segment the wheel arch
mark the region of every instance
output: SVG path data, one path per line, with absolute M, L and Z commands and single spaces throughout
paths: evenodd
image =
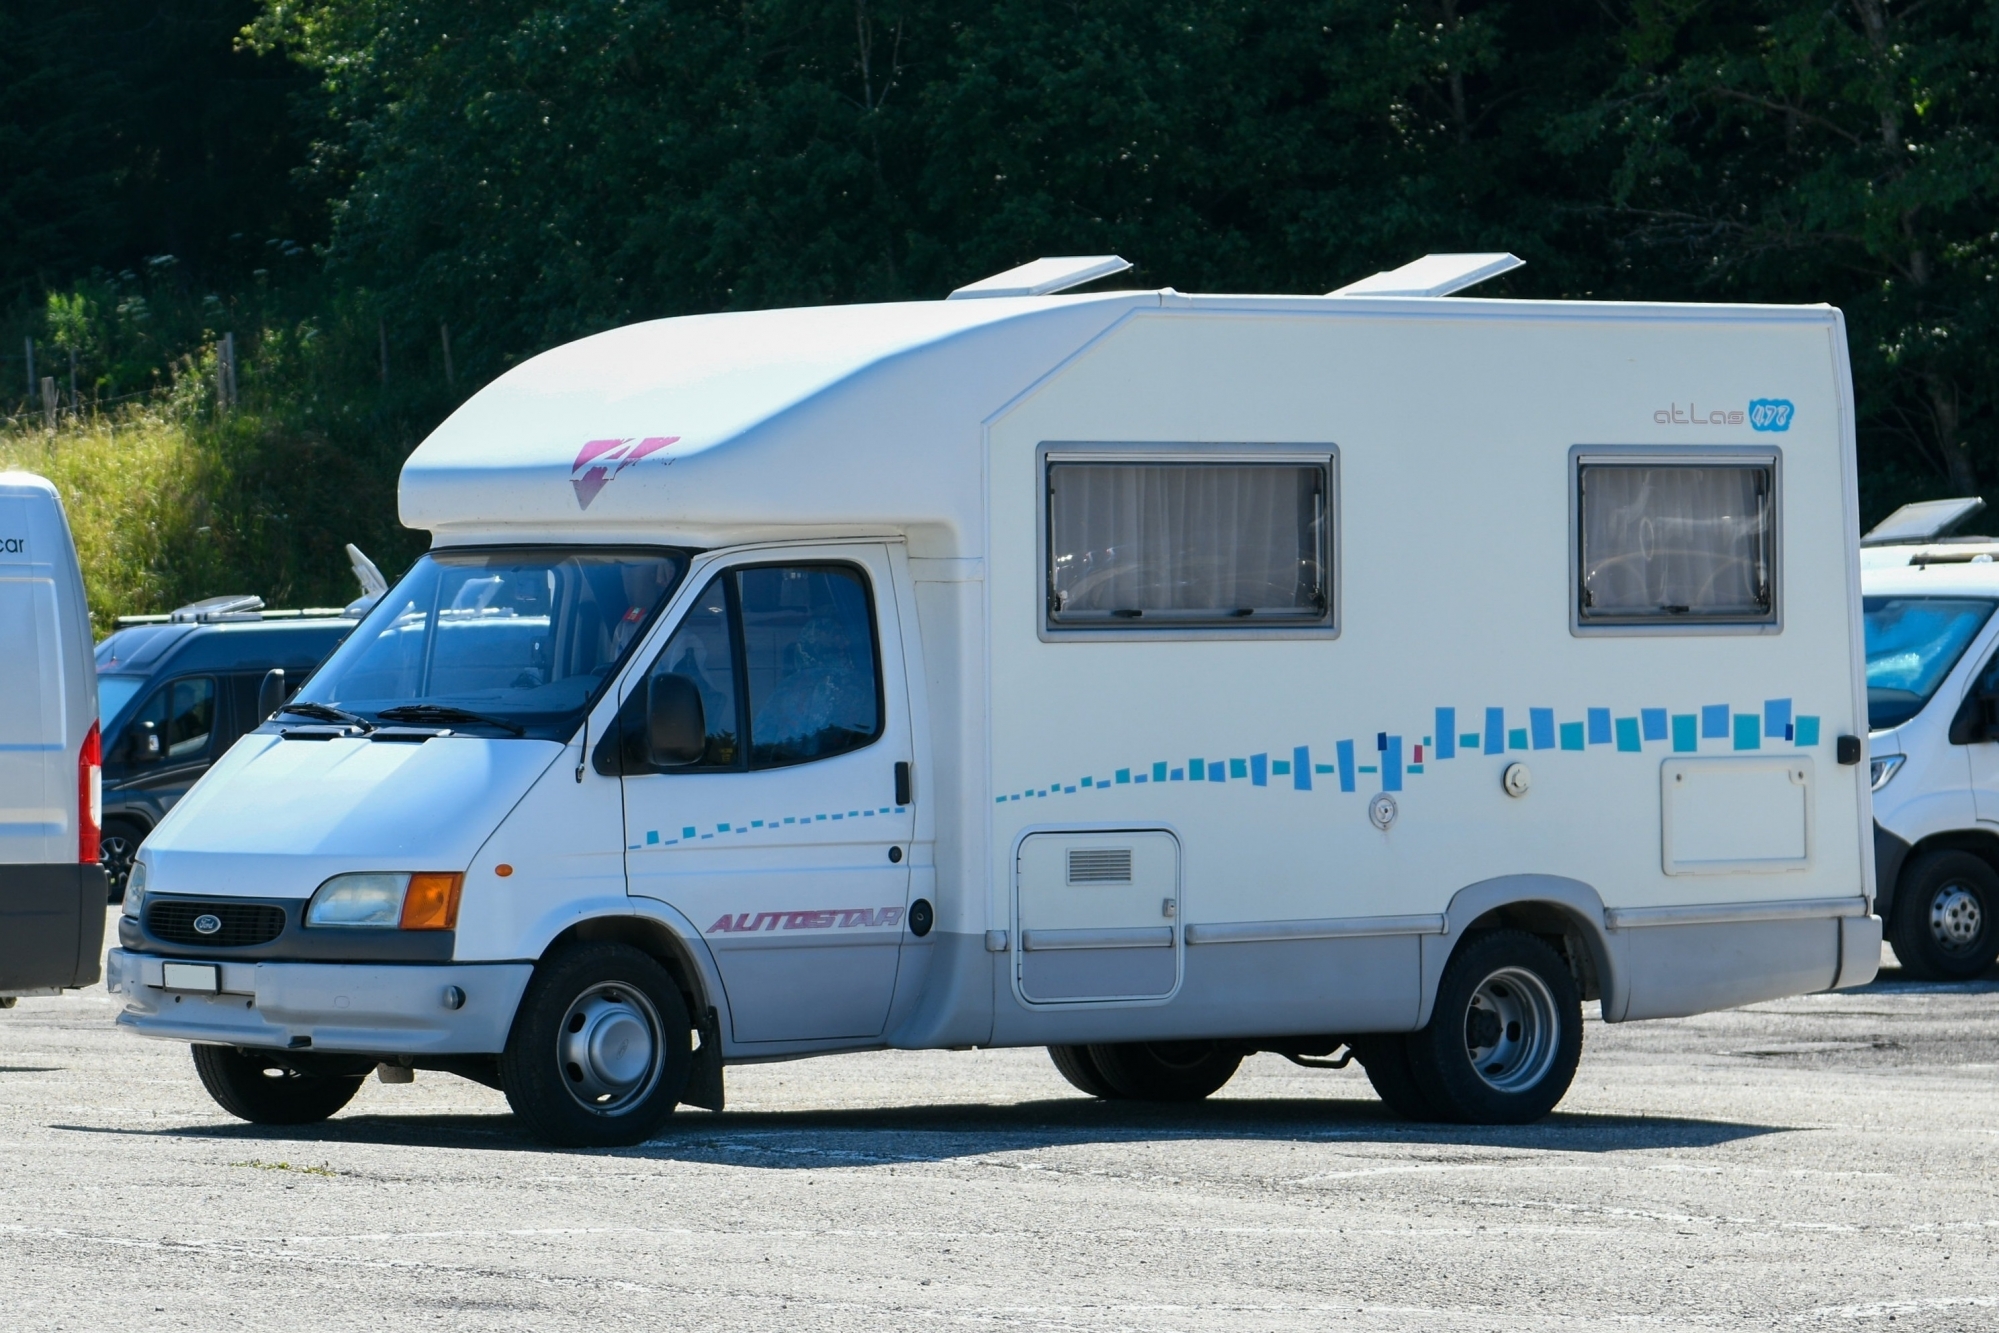
M 1601 896 L 1587 883 L 1561 876 L 1526 874 L 1499 877 L 1471 884 L 1456 892 L 1445 912 L 1443 933 L 1422 937 L 1421 982 L 1417 1028 L 1428 1025 L 1444 968 L 1468 931 L 1505 927 L 1520 929 L 1545 939 L 1568 963 L 1584 1000 L 1600 998 L 1605 1016 L 1622 1014 L 1628 999 L 1625 976 L 1616 964 L 1605 922 Z
M 625 944 L 649 955 L 666 969 L 685 999 L 689 1014 L 701 1025 L 710 1008 L 715 1009 L 720 1029 L 727 1032 L 726 1001 L 712 957 L 692 925 L 666 904 L 634 899 L 632 913 L 592 915 L 575 922 L 552 938 L 540 954 L 543 960 L 570 943 L 608 942 Z
M 1999 875 L 1999 832 L 1976 829 L 1951 829 L 1932 834 L 1909 846 L 1895 864 L 1892 879 L 1884 875 L 1877 885 L 1876 914 L 1886 920 L 1895 909 L 1901 878 L 1928 853 L 1950 850 L 1963 851 L 1979 857 Z

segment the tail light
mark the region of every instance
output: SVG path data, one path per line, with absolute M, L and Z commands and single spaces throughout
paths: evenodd
M 99 861 L 101 848 L 102 802 L 101 742 L 99 722 L 93 721 L 80 750 L 78 774 L 79 863 L 95 864 Z

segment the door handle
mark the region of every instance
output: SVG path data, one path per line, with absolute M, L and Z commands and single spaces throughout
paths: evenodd
M 894 766 L 895 805 L 908 807 L 912 802 L 911 766 L 907 761 L 897 761 Z

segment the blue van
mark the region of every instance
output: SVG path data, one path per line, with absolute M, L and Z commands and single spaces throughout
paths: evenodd
M 111 902 L 121 901 L 134 853 L 150 830 L 228 748 L 292 694 L 355 626 L 357 607 L 270 611 L 255 597 L 220 597 L 180 608 L 169 615 L 121 618 L 119 629 L 96 646 L 97 684 L 103 746 L 103 814 L 101 852 Z

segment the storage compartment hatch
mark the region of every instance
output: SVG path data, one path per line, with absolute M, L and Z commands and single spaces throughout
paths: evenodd
M 1805 755 L 1667 760 L 1661 774 L 1663 869 L 1667 875 L 1726 874 L 1787 871 L 1808 868 L 1813 858 L 1813 760 Z

